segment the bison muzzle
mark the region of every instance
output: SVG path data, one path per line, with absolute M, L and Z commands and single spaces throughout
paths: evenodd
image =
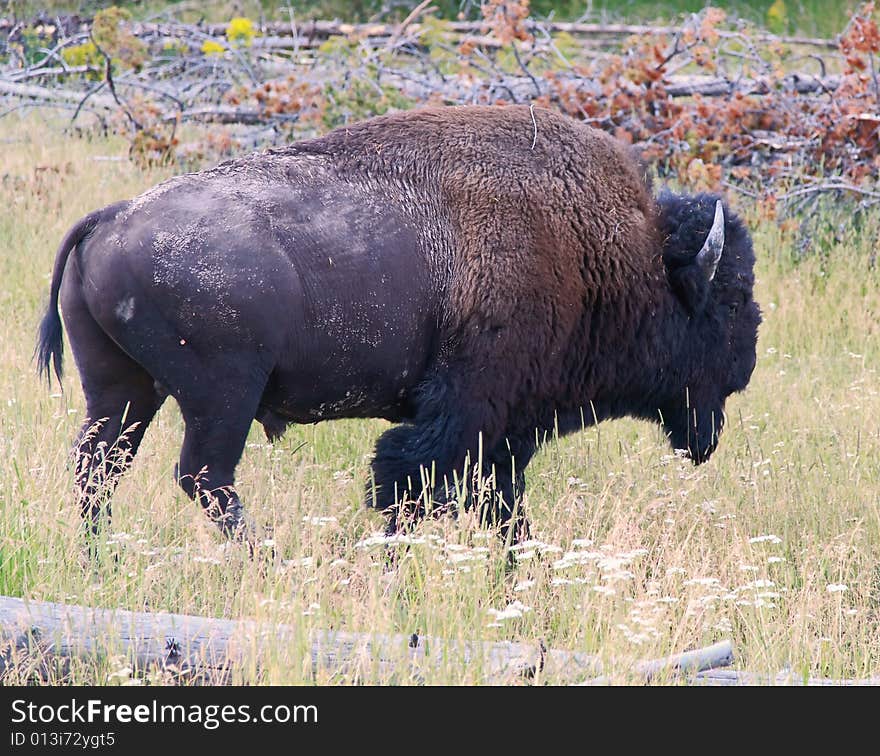
M 165 397 L 177 400 L 186 425 L 177 479 L 229 535 L 247 530 L 233 477 L 254 418 L 275 438 L 290 424 L 346 417 L 380 417 L 397 423 L 377 441 L 367 502 L 388 514 L 390 531 L 402 526 L 401 516 L 461 500 L 507 532 L 517 522 L 526 466 L 547 433 L 570 432 L 605 419 L 629 415 L 661 423 L 672 444 L 700 464 L 712 454 L 723 426 L 725 399 L 746 387 L 754 367 L 759 310 L 753 299 L 753 249 L 745 226 L 714 195 L 653 195 L 639 163 L 625 146 L 601 132 L 547 110 L 522 107 L 427 108 L 376 118 L 312 139 L 170 179 L 139 196 L 87 215 L 68 232 L 57 252 L 49 306 L 40 328 L 37 356 L 41 371 L 62 373 L 62 333 L 59 302 L 87 402 L 88 419 L 76 444 L 76 474 L 83 514 L 92 527 Z

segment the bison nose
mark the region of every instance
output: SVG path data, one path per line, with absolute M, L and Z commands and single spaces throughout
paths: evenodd
M 718 436 L 719 431 L 713 433 L 712 440 L 707 443 L 698 442 L 694 448 L 689 449 L 689 456 L 695 466 L 700 465 L 708 461 L 718 446 Z
M 691 460 L 696 467 L 708 461 L 714 450 L 714 445 L 701 451 L 697 450 L 689 455 Z

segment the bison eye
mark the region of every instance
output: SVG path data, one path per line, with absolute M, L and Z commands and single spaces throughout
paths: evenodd
M 735 317 L 738 311 L 738 309 L 739 305 L 735 303 L 729 305 L 729 309 L 731 317 Z

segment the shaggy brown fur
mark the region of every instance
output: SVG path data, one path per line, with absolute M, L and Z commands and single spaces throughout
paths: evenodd
M 354 182 L 368 181 L 372 192 L 396 180 L 424 203 L 419 220 L 444 241 L 430 249 L 438 282 L 444 286 L 441 349 L 458 373 L 473 373 L 466 389 L 485 400 L 484 416 L 478 424 L 491 444 L 516 411 L 534 421 L 530 405 L 552 404 L 558 409 L 587 406 L 606 391 L 619 392 L 637 361 L 627 348 L 629 335 L 647 329 L 658 308 L 672 304 L 662 260 L 656 206 L 628 149 L 605 134 L 548 110 L 534 109 L 537 134 L 528 107 L 470 107 L 426 109 L 379 118 L 333 132 L 324 138 L 292 146 L 286 155 L 319 154 L 327 157 L 341 178 Z M 600 355 L 601 341 L 612 347 L 615 354 Z M 641 339 L 632 351 L 652 348 Z

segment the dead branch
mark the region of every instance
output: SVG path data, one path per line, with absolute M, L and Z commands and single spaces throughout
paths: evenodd
M 300 47 L 315 47 L 332 37 L 340 36 L 352 39 L 368 40 L 381 45 L 388 45 L 405 31 L 417 36 L 424 30 L 425 26 L 414 19 L 423 14 L 431 0 L 427 0 L 416 7 L 403 24 L 370 23 L 356 24 L 338 21 L 312 20 L 292 27 L 289 22 L 270 22 L 257 25 L 261 35 L 279 38 L 297 36 Z M 546 31 L 552 34 L 565 33 L 588 44 L 600 44 L 605 41 L 615 42 L 630 36 L 674 36 L 680 32 L 682 27 L 670 26 L 605 23 L 545 22 L 538 20 L 528 20 L 525 27 L 530 34 Z M 778 36 L 767 33 L 750 35 L 756 41 L 825 49 L 837 49 L 837 39 L 794 36 Z M 185 25 L 169 22 L 142 22 L 132 24 L 132 32 L 139 37 L 170 37 L 181 36 L 181 28 Z M 452 34 L 470 37 L 484 37 L 485 31 L 484 23 L 479 21 L 445 21 L 442 28 Z M 198 27 L 201 33 L 214 38 L 226 37 L 227 24 L 206 24 Z M 12 19 L 0 19 L 0 35 L 9 33 L 14 27 Z M 723 39 L 743 39 L 743 33 L 722 30 L 717 33 Z M 79 27 L 79 33 L 89 33 L 91 20 L 83 20 Z M 496 40 L 485 38 L 489 44 L 498 44 Z
M 540 29 L 546 29 L 552 33 L 564 33 L 587 39 L 618 38 L 632 36 L 672 36 L 680 32 L 681 27 L 671 26 L 607 23 L 545 22 L 538 20 L 528 20 L 525 29 L 532 34 Z M 369 38 L 391 38 L 399 28 L 398 24 L 372 23 L 355 24 L 338 21 L 311 20 L 298 25 L 295 30 L 300 37 L 311 43 L 334 36 Z M 752 35 L 759 42 L 780 42 L 784 44 L 830 49 L 837 48 L 837 39 L 797 36 L 778 36 L 766 33 Z M 484 26 L 482 21 L 445 21 L 442 26 L 449 31 L 463 35 L 477 35 L 482 33 Z M 289 22 L 268 22 L 257 26 L 263 35 L 292 36 L 293 30 Z M 172 23 L 136 23 L 133 28 L 138 36 L 145 34 L 161 35 L 169 33 Z M 224 37 L 228 25 L 222 24 L 207 24 L 201 27 L 204 33 L 213 37 Z M 15 25 L 12 19 L 0 18 L 0 34 L 8 33 Z M 721 38 L 739 38 L 742 34 L 732 31 L 719 31 Z M 419 32 L 423 26 L 410 20 L 409 27 L 412 32 Z M 90 19 L 81 22 L 80 31 L 89 31 Z M 415 18 L 422 13 L 422 9 L 416 8 L 410 15 Z
M 0 79 L 0 93 L 19 97 L 32 99 L 49 103 L 59 101 L 77 104 L 82 101 L 84 93 L 65 89 L 50 88 L 34 85 L 26 85 L 11 81 Z M 95 96 L 89 99 L 90 107 L 106 110 L 114 110 L 118 107 L 112 97 L 99 97 Z
M 90 66 L 69 66 L 61 52 L 70 41 L 88 38 L 88 24 L 62 29 L 69 39 L 53 39 L 51 51 L 29 66 L 21 55 L 0 67 L 0 96 L 7 100 L 6 114 L 23 104 L 58 107 L 75 103 L 94 112 L 108 113 L 116 131 L 126 132 L 121 114 L 131 126 L 124 135 L 136 146 L 133 156 L 150 162 L 160 146 L 163 160 L 174 155 L 174 125 L 185 121 L 235 126 L 234 136 L 188 142 L 186 154 L 201 159 L 231 155 L 245 143 L 257 148 L 315 135 L 325 124 L 426 103 L 462 104 L 521 103 L 552 107 L 635 144 L 672 174 L 705 190 L 736 185 L 743 196 L 788 213 L 821 196 L 855 196 L 864 207 L 876 201 L 880 160 L 880 64 L 868 42 L 846 30 L 835 40 L 776 36 L 721 22 L 707 12 L 690 16 L 680 27 L 527 21 L 514 41 L 490 23 L 423 21 L 430 4 L 421 1 L 401 24 L 350 24 L 334 21 L 263 24 L 259 35 L 238 43 L 225 39 L 226 25 L 185 24 L 169 14 L 160 21 L 129 24 L 126 31 L 139 37 L 151 55 L 140 67 L 115 70 L 96 88 Z M 562 32 L 582 42 L 579 51 L 560 51 Z M 789 56 L 783 45 L 807 47 Z M 320 47 L 334 36 L 346 43 Z

